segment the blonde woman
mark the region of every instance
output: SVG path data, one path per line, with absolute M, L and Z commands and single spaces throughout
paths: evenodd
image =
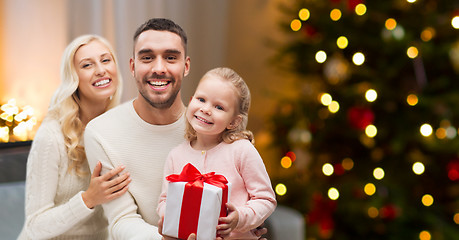
M 131 180 L 128 173 L 120 174 L 124 167 L 120 166 L 105 174 L 100 177 L 101 164 L 98 162 L 92 175 L 90 172 L 83 143 L 83 134 L 86 124 L 91 120 L 119 103 L 122 85 L 122 79 L 119 72 L 116 58 L 111 46 L 104 38 L 94 35 L 84 35 L 75 39 L 67 46 L 62 57 L 60 74 L 62 82 L 56 91 L 51 101 L 48 113 L 36 134 L 28 157 L 27 168 L 25 210 L 26 218 L 24 227 L 18 239 L 108 239 L 107 222 L 100 205 L 116 198 L 125 193 Z

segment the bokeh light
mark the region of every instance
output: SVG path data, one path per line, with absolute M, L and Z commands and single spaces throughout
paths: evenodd
M 420 130 L 420 134 L 421 132 L 422 136 L 426 137 L 430 136 L 433 132 L 433 129 L 431 125 L 427 123 L 426 123 L 422 125 L 421 124 Z
M 453 221 L 457 224 L 459 225 L 459 213 L 456 213 L 453 218 Z
M 366 100 L 369 102 L 374 102 L 377 98 L 377 93 L 374 89 L 370 89 L 366 91 L 365 96 Z
M 432 27 L 428 27 L 421 32 L 421 37 L 422 41 L 427 42 L 431 40 L 435 35 L 436 33 L 435 29 L 431 28 Z
M 339 191 L 335 188 L 333 187 L 329 189 L 328 192 L 328 197 L 332 200 L 337 200 L 339 197 Z
M 367 183 L 364 188 L 364 192 L 369 196 L 371 196 L 376 192 L 376 188 L 374 184 L 372 183 Z
M 383 169 L 378 167 L 379 168 L 375 168 L 373 172 L 373 175 L 375 179 L 380 180 L 384 178 L 385 174 L 384 170 Z
M 365 4 L 359 3 L 361 4 L 358 4 L 355 8 L 355 13 L 360 16 L 364 15 L 366 13 L 367 9 Z
M 451 25 L 454 27 L 452 28 L 459 29 L 459 16 L 454 16 L 456 17 L 453 17 L 451 21 Z
M 390 18 L 385 21 L 385 25 L 386 29 L 390 30 L 394 30 L 396 28 L 397 24 L 396 20 L 392 18 Z
M 332 97 L 331 95 L 327 93 L 323 93 L 322 95 L 321 93 L 320 99 L 321 103 L 325 106 L 331 105 L 330 104 L 332 101 Z
M 327 57 L 327 54 L 323 51 L 321 50 L 317 52 L 315 56 L 315 58 L 318 63 L 322 63 L 326 61 Z
M 280 183 L 276 185 L 275 190 L 276 194 L 279 194 L 277 195 L 282 196 L 286 194 L 287 190 L 286 186 L 284 184 Z
M 305 21 L 309 19 L 310 15 L 310 11 L 308 9 L 304 8 L 299 11 L 299 16 L 300 20 Z
M 336 101 L 332 101 L 328 106 L 328 108 L 331 113 L 335 113 L 338 112 L 338 111 L 340 107 L 338 102 Z
M 337 40 L 337 46 L 341 49 L 343 49 L 347 47 L 348 45 L 348 39 L 344 36 L 340 36 Z
M 407 51 L 407 55 L 408 57 L 413 59 L 417 57 L 419 53 L 418 49 L 416 47 L 412 46 L 408 48 Z
M 433 195 L 427 194 L 426 194 L 422 197 L 422 201 L 421 199 L 423 205 L 429 207 L 427 206 L 431 206 L 433 204 L 434 200 L 435 199 L 431 196 Z
M 282 167 L 287 169 L 291 167 L 292 165 L 292 160 L 289 158 L 291 157 L 285 156 L 281 159 L 281 165 Z
M 342 165 L 345 170 L 350 170 L 354 167 L 354 163 L 352 159 L 350 158 L 344 158 L 342 161 Z
M 365 57 L 363 53 L 359 52 L 358 52 L 353 55 L 352 60 L 355 65 L 359 65 L 358 66 L 363 64 L 365 60 Z
M 365 133 L 368 137 L 372 138 L 376 136 L 377 134 L 377 128 L 373 125 L 369 124 L 371 125 L 368 125 L 365 129 Z
M 333 21 L 337 21 L 341 18 L 342 14 L 340 10 L 338 9 L 333 9 L 330 13 L 330 17 Z
M 414 94 L 410 94 L 407 96 L 407 100 L 406 100 L 409 105 L 411 106 L 415 106 L 418 102 L 418 97 Z
M 413 164 L 412 169 L 415 174 L 420 175 L 424 173 L 425 169 L 425 168 L 424 164 L 420 162 L 417 162 Z
M 297 19 L 293 19 L 295 20 L 292 20 L 290 26 L 293 31 L 299 31 L 301 29 L 302 25 L 301 21 Z
M 422 240 L 431 240 L 431 234 L 427 231 L 423 230 L 425 231 L 421 231 L 419 235 L 419 239 Z
M 290 151 L 286 153 L 286 156 L 290 158 L 293 163 L 296 159 L 296 154 L 292 151 Z
M 332 164 L 328 163 L 327 163 L 322 166 L 322 170 L 323 174 L 327 176 L 331 176 L 333 173 L 334 172 L 334 168 Z
M 370 207 L 367 212 L 369 217 L 372 218 L 376 218 L 379 214 L 379 210 L 375 207 Z

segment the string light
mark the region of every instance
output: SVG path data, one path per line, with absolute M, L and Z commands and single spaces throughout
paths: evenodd
M 281 183 L 277 184 L 275 188 L 276 194 L 279 194 L 277 195 L 282 196 L 286 194 L 287 193 L 287 189 L 285 185 Z
M 371 196 L 376 192 L 376 188 L 374 184 L 370 183 L 367 183 L 364 188 L 364 192 L 369 196 Z
M 452 25 L 454 29 L 459 29 L 459 16 L 454 16 L 456 17 L 453 17 L 451 21 L 451 25 Z
M 353 160 L 350 158 L 344 158 L 342 161 L 342 165 L 345 170 L 351 170 L 353 168 L 354 164 Z
M 330 17 L 333 21 L 337 21 L 341 18 L 342 14 L 340 10 L 338 9 L 333 9 L 330 13 Z
M 320 98 L 320 102 L 325 106 L 331 105 L 330 104 L 332 101 L 332 97 L 331 95 L 327 93 L 322 93 L 324 94 L 321 94 Z
M 453 218 L 453 221 L 457 224 L 459 225 L 459 213 L 456 213 Z
M 328 106 L 328 108 L 331 113 L 335 113 L 338 112 L 338 111 L 340 107 L 338 102 L 336 101 L 332 101 Z
M 365 5 L 361 3 L 359 4 L 355 7 L 355 13 L 360 16 L 364 15 L 365 14 L 367 10 L 366 5 Z
M 354 64 L 359 66 L 363 64 L 365 60 L 365 57 L 363 53 L 359 52 L 358 52 L 353 55 L 352 60 Z
M 425 169 L 425 168 L 424 164 L 420 162 L 417 162 L 413 164 L 412 169 L 415 174 L 420 175 L 424 173 Z
M 415 106 L 418 102 L 418 97 L 414 94 L 410 94 L 407 96 L 407 100 L 406 100 L 409 105 L 411 106 Z
M 426 123 L 422 125 L 421 124 L 420 130 L 420 134 L 421 132 L 422 136 L 426 137 L 430 136 L 433 132 L 433 129 L 431 125 Z
M 376 218 L 379 214 L 379 210 L 375 207 L 370 207 L 367 212 L 370 218 Z
M 390 30 L 394 30 L 396 28 L 397 24 L 396 20 L 392 18 L 390 18 L 385 21 L 385 25 L 386 29 Z
M 383 169 L 378 167 L 379 168 L 375 168 L 373 172 L 373 175 L 375 179 L 379 180 L 383 179 L 385 174 Z
M 317 52 L 315 56 L 315 58 L 318 63 L 322 63 L 326 61 L 327 57 L 327 53 L 326 55 L 325 51 L 321 50 Z
M 413 59 L 417 57 L 419 53 L 418 49 L 416 47 L 412 46 L 408 48 L 407 51 L 407 55 L 408 57 Z
M 377 128 L 373 125 L 369 124 L 371 125 L 368 125 L 365 129 L 365 133 L 368 137 L 373 138 L 377 135 Z
M 341 49 L 343 49 L 347 47 L 348 45 L 348 39 L 344 36 L 340 36 L 337 40 L 337 46 Z
M 291 157 L 285 156 L 281 159 L 281 165 L 282 167 L 287 169 L 291 167 L 292 165 L 292 160 L 289 158 Z
M 328 163 L 327 163 L 322 166 L 322 170 L 323 174 L 327 176 L 331 176 L 333 173 L 334 172 L 334 168 L 332 164 Z
M 299 31 L 301 29 L 302 25 L 301 21 L 297 19 L 293 19 L 295 20 L 292 20 L 290 26 L 293 31 Z
M 308 9 L 304 8 L 299 11 L 299 16 L 300 20 L 305 21 L 309 19 L 310 15 L 310 11 Z
M 328 197 L 332 200 L 337 200 L 339 197 L 339 191 L 335 188 L 333 187 L 329 189 L 328 192 Z
M 407 0 L 408 3 L 412 3 L 416 2 L 416 0 Z
M 426 194 L 422 197 L 422 201 L 421 199 L 423 205 L 428 207 L 432 205 L 434 201 L 434 197 L 433 199 L 432 195 L 428 194 Z
M 431 234 L 427 231 L 423 230 L 425 231 L 421 231 L 419 235 L 419 239 L 422 240 L 431 240 Z
M 434 37 L 436 33 L 435 29 L 432 28 L 432 27 L 428 27 L 422 31 L 421 34 L 421 38 L 424 42 L 428 42 L 429 41 Z
M 369 102 L 374 102 L 377 98 L 377 93 L 374 89 L 370 89 L 366 91 L 365 96 L 366 100 Z

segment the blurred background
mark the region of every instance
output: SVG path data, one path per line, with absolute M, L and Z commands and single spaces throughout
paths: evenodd
M 45 113 L 52 94 L 59 84 L 60 57 L 66 45 L 80 34 L 95 33 L 105 37 L 115 46 L 124 79 L 123 101 L 134 98 L 138 92 L 127 66 L 132 53 L 132 35 L 137 27 L 151 17 L 167 17 L 180 24 L 188 33 L 192 72 L 184 81 L 182 98 L 187 102 L 201 76 L 209 69 L 219 66 L 232 67 L 247 81 L 253 95 L 248 128 L 255 133 L 256 145 L 264 160 L 280 205 L 294 209 L 304 219 L 305 239 L 459 239 L 459 2 L 448 0 L 397 0 L 375 1 L 352 0 L 214 0 L 0 0 L 0 182 L 24 181 L 25 172 L 24 165 L 31 140 Z

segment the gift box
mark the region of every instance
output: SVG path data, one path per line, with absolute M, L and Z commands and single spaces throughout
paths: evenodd
M 196 233 L 197 240 L 207 240 L 216 238 L 216 227 L 218 224 L 218 218 L 227 216 L 226 203 L 229 199 L 230 185 L 224 176 L 213 172 L 202 174 L 189 162 L 183 169 L 181 173 L 167 176 L 166 178 L 169 182 L 166 203 L 166 207 L 162 232 L 165 235 L 181 239 L 187 239 L 191 233 Z

